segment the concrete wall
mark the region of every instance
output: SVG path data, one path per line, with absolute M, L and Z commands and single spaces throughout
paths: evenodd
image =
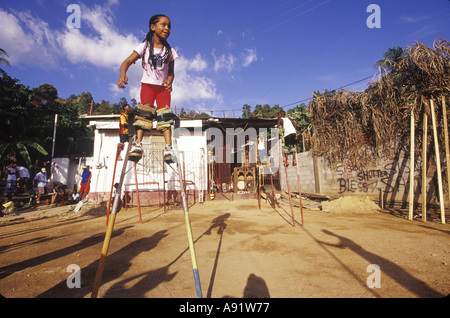
M 389 160 L 373 160 L 358 166 L 342 163 L 332 169 L 324 157 L 314 158 L 310 152 L 298 153 L 298 167 L 300 176 L 301 192 L 306 192 L 334 195 L 367 195 L 372 198 L 383 198 L 383 203 L 387 206 L 396 202 L 409 202 L 410 182 L 410 157 L 402 153 L 396 158 Z M 427 190 L 427 202 L 436 201 L 437 193 L 436 168 L 434 162 L 430 161 L 428 165 L 426 178 Z M 420 158 L 416 159 L 414 173 L 414 202 L 422 202 L 422 175 Z M 298 192 L 297 168 L 290 164 L 288 168 L 288 179 L 291 192 Z M 283 167 L 280 169 L 280 179 L 283 190 L 287 192 L 286 175 Z M 292 163 L 292 157 L 289 162 Z
M 300 177 L 300 186 L 302 192 L 319 193 L 318 189 L 316 189 L 316 181 L 313 155 L 309 152 L 297 153 L 297 166 L 292 166 L 292 155 L 289 156 L 289 165 L 287 171 L 289 187 L 292 192 L 298 192 L 298 179 L 297 172 Z M 286 173 L 285 169 L 282 165 L 279 170 L 280 174 L 280 183 L 283 190 L 287 192 Z M 284 161 L 280 161 L 281 164 Z

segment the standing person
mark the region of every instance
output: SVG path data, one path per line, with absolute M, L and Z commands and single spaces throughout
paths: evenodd
M 153 127 L 153 121 L 156 116 L 157 123 L 157 130 L 163 133 L 165 142 L 164 161 L 168 163 L 176 161 L 172 148 L 171 131 L 171 126 L 174 117 L 170 108 L 171 99 L 172 85 L 174 78 L 174 62 L 178 57 L 176 51 L 171 47 L 167 41 L 171 31 L 171 21 L 166 15 L 159 14 L 151 17 L 149 24 L 149 30 L 143 42 L 136 47 L 131 55 L 121 64 L 120 73 L 120 77 L 117 84 L 118 88 L 124 88 L 128 81 L 126 74 L 128 68 L 140 58 L 142 59 L 143 74 L 141 81 L 140 103 L 133 124 L 136 129 L 136 142 L 129 154 L 129 159 L 135 162 L 139 161 L 142 156 L 142 141 L 145 130 L 151 130 Z M 157 105 L 156 115 L 154 105 L 155 100 Z
M 129 133 L 128 126 L 128 116 L 131 109 L 130 105 L 127 104 L 123 106 L 123 110 L 120 115 L 119 132 L 119 134 L 120 142 L 118 146 L 119 150 L 118 160 L 121 161 L 122 159 L 120 155 L 120 153 L 124 148 L 124 146 L 125 142 L 129 142 L 129 138 L 128 131 Z
M 5 169 L 7 176 L 4 193 L 5 196 L 14 194 L 16 186 L 17 177 L 16 173 L 17 173 L 16 165 L 17 164 L 13 163 Z
M 41 171 L 35 175 L 34 180 L 37 180 L 38 194 L 36 202 L 38 204 L 40 203 L 40 199 L 43 193 L 44 194 L 45 193 L 45 189 L 47 182 L 47 173 L 45 168 L 41 168 Z
M 83 169 L 82 178 L 80 186 L 80 191 L 79 191 L 81 198 L 82 201 L 89 192 L 90 190 L 90 188 L 91 173 L 89 170 L 89 166 L 84 166 Z
M 293 155 L 293 166 L 296 166 L 297 162 L 294 153 L 296 153 L 296 127 L 295 123 L 290 118 L 286 117 L 285 111 L 280 110 L 278 114 L 278 123 L 277 127 L 283 126 L 283 139 L 284 143 L 283 147 L 284 163 L 287 167 L 288 163 L 288 156 L 291 152 Z
M 265 139 L 264 134 L 265 133 L 261 132 L 259 134 L 257 147 L 258 153 L 259 162 L 263 164 L 267 164 L 268 162 L 268 153 L 266 148 L 265 147 L 267 143 Z
M 64 196 L 66 187 L 62 182 L 54 180 L 52 181 L 49 180 L 46 186 L 47 188 L 47 193 L 52 194 L 51 203 L 51 205 L 53 205 L 57 196 L 63 197 Z
M 29 190 L 29 186 L 30 174 L 29 169 L 23 166 L 17 166 L 17 170 L 20 178 L 19 182 L 21 190 L 24 192 L 28 190 Z

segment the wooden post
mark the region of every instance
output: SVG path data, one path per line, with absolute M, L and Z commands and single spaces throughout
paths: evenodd
M 427 197 L 427 185 L 426 181 L 427 169 L 427 133 L 428 121 L 428 117 L 426 113 L 424 113 L 423 120 L 423 138 L 422 147 L 423 145 L 422 154 L 422 221 L 425 222 L 427 221 L 427 205 L 426 201 Z
M 445 225 L 445 213 L 443 197 L 443 193 L 442 178 L 441 169 L 440 158 L 439 145 L 437 131 L 435 114 L 434 105 L 434 101 L 430 99 L 431 106 L 431 110 L 432 120 L 435 150 L 436 165 L 437 171 L 438 184 L 439 196 L 440 205 L 441 217 L 441 223 Z
M 409 220 L 413 220 L 413 216 L 414 194 L 414 165 L 415 157 L 414 159 L 415 149 L 415 144 L 414 140 L 415 136 L 415 131 L 414 114 L 415 113 L 411 112 L 411 134 L 410 139 L 411 137 L 410 148 L 410 179 L 409 177 L 410 184 L 409 193 L 410 191 L 409 198 Z
M 450 153 L 449 146 L 448 127 L 447 118 L 446 105 L 445 96 L 442 96 L 442 100 L 443 118 L 444 129 L 445 139 L 446 156 L 447 176 L 447 183 L 448 187 L 449 203 L 450 201 L 450 181 L 449 183 L 450 175 Z

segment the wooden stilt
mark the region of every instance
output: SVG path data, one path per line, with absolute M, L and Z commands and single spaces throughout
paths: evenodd
M 444 205 L 443 194 L 442 177 L 441 170 L 440 157 L 439 146 L 437 130 L 434 105 L 434 101 L 430 99 L 431 107 L 432 122 L 434 139 L 435 149 L 436 166 L 437 170 L 438 186 L 439 196 L 440 205 L 441 217 L 441 223 L 445 225 L 445 210 Z
M 415 113 L 411 112 L 411 130 L 410 157 L 410 175 L 409 182 L 410 180 L 409 197 L 409 220 L 413 220 L 413 215 L 414 195 L 414 166 L 415 160 L 414 156 L 415 150 L 415 144 L 414 140 L 415 136 L 415 131 L 414 114 Z
M 450 151 L 449 146 L 448 127 L 447 118 L 446 105 L 445 96 L 442 96 L 442 100 L 443 120 L 444 130 L 445 138 L 444 136 L 445 141 L 446 157 L 447 177 L 448 193 L 449 199 L 449 203 L 450 201 L 450 181 L 449 183 L 450 175 Z
M 427 197 L 427 185 L 426 181 L 427 169 L 427 133 L 428 121 L 428 117 L 426 113 L 424 113 L 423 118 L 423 137 L 422 148 L 423 146 L 422 153 L 422 221 L 425 222 L 427 221 L 427 205 L 426 201 Z

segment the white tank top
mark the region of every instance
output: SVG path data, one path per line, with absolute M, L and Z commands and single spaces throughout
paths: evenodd
M 284 135 L 285 137 L 291 134 L 295 134 L 296 132 L 295 128 L 292 123 L 290 119 L 288 118 L 282 118 L 283 120 Z

